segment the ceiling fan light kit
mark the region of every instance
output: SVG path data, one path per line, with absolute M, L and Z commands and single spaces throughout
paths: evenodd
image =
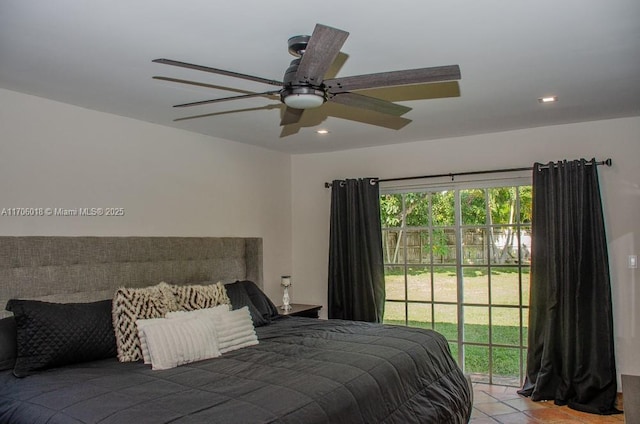
M 353 91 L 368 89 L 458 80 L 461 78 L 459 66 L 455 65 L 377 73 L 324 80 L 324 76 L 337 57 L 349 34 L 345 31 L 323 25 L 317 24 L 311 36 L 305 35 L 291 37 L 288 41 L 288 52 L 296 57 L 284 73 L 283 82 L 246 74 L 166 59 L 155 59 L 153 62 L 228 76 L 283 87 L 279 90 L 260 93 L 253 93 L 176 105 L 180 107 L 187 107 L 260 96 L 279 95 L 282 103 L 286 106 L 280 122 L 281 126 L 298 123 L 305 109 L 317 108 L 329 101 L 348 106 L 399 117 L 411 110 L 411 108 L 381 99 L 355 93 Z M 182 82 L 174 78 L 175 82 Z
M 288 87 L 282 90 L 281 101 L 289 107 L 297 109 L 307 109 L 316 108 L 322 105 L 326 100 L 326 96 L 324 92 L 312 87 L 301 86 L 299 87 Z

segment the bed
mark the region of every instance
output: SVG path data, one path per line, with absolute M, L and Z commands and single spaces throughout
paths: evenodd
M 7 365 L 7 336 L 15 331 L 17 318 L 4 310 L 0 324 L 0 342 L 5 339 L 0 375 L 0 423 L 379 423 L 467 423 L 471 412 L 471 390 L 467 380 L 451 356 L 447 342 L 439 332 L 359 322 L 278 316 L 272 305 L 261 305 L 260 301 L 269 302 L 259 289 L 262 285 L 262 240 L 258 238 L 104 237 L 0 237 L 0 303 L 5 304 L 11 299 L 34 299 L 54 303 L 56 308 L 78 305 L 110 305 L 115 290 L 121 287 L 149 287 L 164 281 L 180 287 L 221 280 L 229 291 L 243 281 L 258 289 L 246 291 L 255 308 L 250 315 L 263 314 L 268 322 L 255 325 L 256 343 L 209 359 L 192 362 L 165 370 L 155 370 L 140 361 L 120 362 L 117 357 L 75 362 L 39 369 L 22 378 L 16 378 L 14 369 Z M 234 310 L 237 296 L 229 294 Z

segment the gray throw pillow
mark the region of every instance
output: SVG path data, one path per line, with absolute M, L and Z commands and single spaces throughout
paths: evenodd
M 276 306 L 256 284 L 250 280 L 236 281 L 241 285 L 242 285 L 252 302 L 267 321 L 271 321 L 279 316 L 279 312 Z
M 233 310 L 241 309 L 242 307 L 247 306 L 249 310 L 254 326 L 258 327 L 270 324 L 270 320 L 266 319 L 254 304 L 246 290 L 245 286 L 239 281 L 224 285 L 227 295 L 230 300 Z

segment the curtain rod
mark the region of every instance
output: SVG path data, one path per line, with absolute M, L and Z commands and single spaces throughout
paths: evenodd
M 450 177 L 453 182 L 455 176 L 477 175 L 495 173 L 501 173 L 523 171 L 529 171 L 533 170 L 533 167 L 522 167 L 520 168 L 514 168 L 490 170 L 464 172 L 441 174 L 436 174 L 420 176 L 404 177 L 381 179 L 376 179 L 377 182 L 385 182 L 398 181 L 444 177 Z M 611 166 L 612 162 L 611 158 L 607 158 L 606 160 L 594 163 L 597 165 L 602 165 Z M 331 183 L 325 181 L 325 188 L 331 188 Z M 542 167 L 545 168 L 549 166 L 547 165 Z M 586 164 L 590 166 L 590 163 Z

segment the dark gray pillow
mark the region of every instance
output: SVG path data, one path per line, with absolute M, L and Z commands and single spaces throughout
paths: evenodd
M 224 286 L 232 306 L 233 310 L 239 309 L 245 306 L 247 306 L 251 315 L 252 320 L 255 327 L 259 327 L 270 323 L 270 321 L 264 318 L 262 314 L 254 304 L 251 299 L 244 286 L 241 282 L 237 281 L 238 282 L 227 284 Z
M 264 318 L 269 321 L 279 316 L 279 312 L 277 308 L 274 304 L 258 286 L 254 282 L 248 280 L 236 281 L 244 287 L 252 302 Z
M 0 320 L 0 370 L 5 370 L 14 368 L 17 354 L 16 347 L 16 323 L 14 317 L 8 317 Z
M 112 321 L 112 300 L 107 300 L 89 303 L 74 303 L 62 304 L 37 301 L 12 299 L 8 303 L 6 309 L 14 313 L 17 332 L 17 356 L 13 372 L 16 377 L 23 377 L 44 369 L 76 363 L 114 357 L 116 356 L 116 344 Z

